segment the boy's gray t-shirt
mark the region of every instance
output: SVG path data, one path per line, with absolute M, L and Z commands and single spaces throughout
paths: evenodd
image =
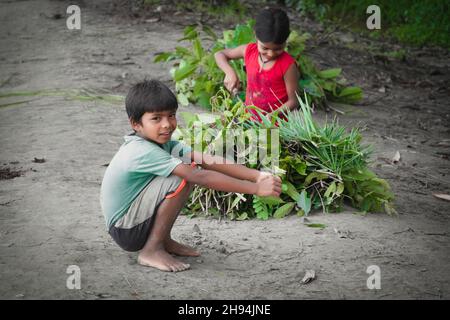
M 172 172 L 182 162 L 182 157 L 191 151 L 191 148 L 177 141 L 172 140 L 162 145 L 150 141 L 133 134 L 124 137 L 125 141 L 120 148 L 111 161 L 105 173 L 102 183 L 100 201 L 108 229 L 127 212 L 133 201 L 155 176 L 159 176 L 168 177 Z M 186 159 L 185 163 L 190 163 L 190 159 Z

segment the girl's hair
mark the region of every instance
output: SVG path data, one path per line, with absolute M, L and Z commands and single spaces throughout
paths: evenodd
M 255 29 L 255 33 L 258 40 L 262 42 L 271 42 L 275 44 L 283 44 L 287 39 L 290 33 L 289 19 L 287 15 L 284 11 L 280 9 L 273 8 L 271 9 L 264 9 L 260 12 L 256 18 Z

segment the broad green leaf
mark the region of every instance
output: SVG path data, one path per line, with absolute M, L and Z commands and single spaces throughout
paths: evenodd
M 307 216 L 311 209 L 311 200 L 308 196 L 306 190 L 303 190 L 300 195 L 298 202 L 297 200 L 297 205 L 303 210 L 306 216 Z
M 234 31 L 232 30 L 225 30 L 227 31 L 223 31 L 223 39 L 226 47 L 229 48 L 231 44 L 232 38 L 233 40 Z
M 311 173 L 305 178 L 304 186 L 308 186 L 314 178 L 315 179 L 318 181 L 321 180 L 328 178 L 328 175 L 325 173 L 315 171 Z
M 187 40 L 191 40 L 197 38 L 198 36 L 198 34 L 196 30 L 196 25 L 189 25 L 191 26 L 187 26 L 184 30 L 184 37 L 178 40 L 179 41 Z
M 358 87 L 346 87 L 339 93 L 339 97 L 343 97 L 345 96 L 358 94 L 362 93 L 362 89 Z
M 341 68 L 332 68 L 334 69 L 329 69 L 320 71 L 318 72 L 318 76 L 324 79 L 330 79 L 335 78 L 340 75 L 340 74 L 342 70 Z
M 285 204 L 276 210 L 273 216 L 275 217 L 273 218 L 282 218 L 289 214 L 291 212 L 295 205 L 295 202 L 290 202 Z
M 269 197 L 259 197 L 259 198 L 261 202 L 266 204 L 272 206 L 284 203 L 286 202 L 281 199 L 282 198 L 271 196 L 267 196 Z
M 328 198 L 330 195 L 330 194 L 335 192 L 336 190 L 336 184 L 334 180 L 329 186 L 324 194 L 324 196 Z
M 197 95 L 198 101 L 197 101 L 200 106 L 206 109 L 210 109 L 211 108 L 210 104 L 210 100 L 211 96 L 205 91 L 204 91 L 202 92 L 201 92 Z
M 199 39 L 197 37 L 193 42 L 193 50 L 195 57 L 199 60 L 201 60 L 204 54 L 204 51 L 201 43 Z
M 339 196 L 340 195 L 343 193 L 344 189 L 344 184 L 342 183 L 338 183 L 337 188 L 335 194 Z
M 298 211 L 297 209 L 296 215 L 300 217 L 303 217 L 305 215 L 303 209 L 299 209 Z
M 236 220 L 241 221 L 248 219 L 249 219 L 247 212 L 242 212 L 244 213 L 239 214 L 237 218 L 236 219 Z
M 192 74 L 193 73 L 194 73 L 197 68 L 197 65 L 193 64 L 186 63 L 186 65 L 180 68 L 175 70 L 174 76 L 174 80 L 177 82 L 182 80 L 186 78 Z
M 363 96 L 362 89 L 358 87 L 347 87 L 343 89 L 342 89 L 337 96 L 331 96 L 332 100 L 334 100 L 345 103 L 352 103 L 361 100 Z
M 187 48 L 178 46 L 178 47 L 175 48 L 175 53 L 178 57 L 183 58 L 185 58 L 187 56 L 192 56 L 192 53 Z
M 165 62 L 167 61 L 173 56 L 172 53 L 168 52 L 164 52 L 156 55 L 155 56 L 153 61 L 156 63 L 157 62 Z
M 323 229 L 327 227 L 325 224 L 311 223 L 305 225 L 312 228 L 318 228 Z
M 337 86 L 335 82 L 331 81 L 324 81 L 322 84 L 324 90 L 328 91 L 334 94 L 336 94 L 336 86 Z
M 300 197 L 300 195 L 297 191 L 295 187 L 288 181 L 285 182 L 287 189 L 285 193 L 289 195 L 292 199 L 296 201 L 296 202 L 299 201 Z
M 317 97 L 323 97 L 323 93 L 321 91 L 312 79 L 301 79 L 299 82 L 299 86 L 306 92 L 311 95 Z
M 254 32 L 252 28 L 248 25 L 237 25 L 234 31 L 234 35 L 233 39 L 230 43 L 231 47 L 236 47 L 240 45 L 247 44 L 254 41 Z
M 263 220 L 268 220 L 269 216 L 268 212 L 264 210 L 257 212 L 257 218 Z
M 301 175 L 306 175 L 306 169 L 307 167 L 306 162 L 302 161 L 296 161 L 293 166 L 296 171 Z

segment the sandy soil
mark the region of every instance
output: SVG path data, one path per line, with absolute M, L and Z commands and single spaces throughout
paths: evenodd
M 390 183 L 397 197 L 398 218 L 383 214 L 357 215 L 353 209 L 337 214 L 313 213 L 311 221 L 328 225 L 322 230 L 308 228 L 295 216 L 280 220 L 235 222 L 202 218 L 188 219 L 181 216 L 174 229 L 175 238 L 195 246 L 204 253 L 201 258 L 186 258 L 193 268 L 175 275 L 136 265 L 136 254 L 123 252 L 106 233 L 99 202 L 99 189 L 105 168 L 129 130 L 123 105 L 68 100 L 63 97 L 21 97 L 2 99 L 2 104 L 24 100 L 28 103 L 0 107 L 0 220 L 0 299 L 355 299 L 450 299 L 450 203 L 434 197 L 432 193 L 449 193 L 450 118 L 449 91 L 450 58 L 443 50 L 413 49 L 404 61 L 383 58 L 367 51 L 368 42 L 356 36 L 336 32 L 328 35 L 310 21 L 301 21 L 303 28 L 317 35 L 308 54 L 323 67 L 342 66 L 347 80 L 363 87 L 367 96 L 360 106 L 334 106 L 348 112 L 339 116 L 341 123 L 350 125 L 363 124 L 368 128 L 364 133 L 367 142 L 375 146 L 373 169 Z M 47 89 L 93 88 L 124 95 L 131 84 L 146 77 L 157 78 L 173 86 L 166 65 L 152 63 L 153 53 L 173 49 L 190 19 L 163 13 L 159 22 L 152 20 L 153 16 L 131 19 L 104 0 L 82 6 L 82 30 L 74 31 L 67 30 L 64 15 L 69 1 L 1 1 L 0 58 L 0 92 Z M 66 268 L 75 264 L 81 269 L 81 289 L 68 290 Z M 381 271 L 381 290 L 369 290 L 366 285 L 369 265 L 378 265 Z M 304 286 L 301 281 L 308 269 L 314 269 L 318 278 Z M 382 158 L 391 158 L 398 149 L 402 160 L 396 165 L 386 163 Z M 385 51 L 396 49 L 395 45 L 369 42 Z M 316 117 L 323 120 L 327 115 L 321 110 Z M 18 172 L 19 176 L 9 179 L 11 172 Z M 55 20 L 55 14 L 61 14 L 63 18 Z

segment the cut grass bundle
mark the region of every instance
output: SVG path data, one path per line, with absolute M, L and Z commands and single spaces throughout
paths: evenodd
M 281 145 L 279 157 L 279 167 L 265 168 L 261 162 L 254 164 L 246 162 L 248 167 L 270 171 L 282 177 L 283 189 L 280 198 L 237 195 L 232 193 L 227 194 L 196 187 L 188 209 L 191 215 L 206 213 L 240 220 L 255 217 L 266 220 L 271 217 L 281 218 L 293 212 L 300 216 L 307 215 L 314 209 L 321 209 L 325 212 L 340 211 L 345 200 L 363 212 L 384 211 L 390 214 L 396 213 L 392 205 L 393 197 L 387 182 L 379 178 L 367 167 L 371 147 L 361 145 L 362 137 L 357 127 L 348 132 L 334 120 L 321 126 L 313 120 L 310 105 L 305 95 L 305 102 L 299 98 L 301 110 L 285 114 L 286 120 L 274 115 L 270 117 L 259 113 L 262 122 L 250 122 L 241 101 L 233 103 L 226 91 L 222 89 L 214 99 L 215 109 L 224 115 L 204 124 L 203 131 L 213 127 L 220 132 L 203 144 L 203 151 L 218 141 L 216 137 L 226 137 L 228 129 L 240 127 L 262 130 L 272 129 L 278 127 Z M 193 135 L 192 120 L 183 131 L 185 135 Z
M 321 126 L 314 122 L 308 100 L 305 94 L 305 103 L 298 97 L 300 104 L 300 111 L 295 111 L 285 114 L 287 120 L 280 118 L 278 121 L 281 139 L 286 142 L 296 143 L 303 149 L 306 160 L 320 168 L 335 174 L 339 177 L 344 173 L 355 169 L 359 170 L 367 166 L 367 161 L 370 154 L 370 148 L 361 144 L 362 137 L 358 129 L 352 129 L 348 135 L 344 126 L 339 126 L 336 119 Z

